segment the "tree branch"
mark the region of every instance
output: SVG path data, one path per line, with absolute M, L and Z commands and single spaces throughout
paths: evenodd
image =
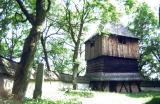
M 0 58 L 2 58 L 14 63 L 18 63 L 17 64 L 19 63 L 15 61 L 10 59 L 11 58 L 7 58 L 1 55 L 0 54 Z
M 35 21 L 34 18 L 34 16 L 28 13 L 28 12 L 25 6 L 22 1 L 23 0 L 16 0 L 19 6 L 26 17 L 29 22 L 33 25 Z
M 71 33 L 70 34 L 72 39 L 75 44 L 76 44 L 76 40 L 74 34 L 71 22 L 71 13 L 68 9 L 68 6 L 66 9 L 66 17 L 67 17 L 69 18 L 66 18 L 69 25 L 68 27 Z M 68 16 L 67 15 L 68 13 Z
M 154 55 L 158 62 L 160 62 L 160 56 L 158 56 L 153 50 L 152 53 Z
M 76 2 L 73 2 L 77 12 L 78 12 L 79 15 L 80 13 L 80 12 L 76 4 L 74 3 Z
M 65 44 L 71 46 L 72 48 L 76 47 L 72 45 L 73 44 L 67 43 L 65 40 Z
M 46 0 L 48 1 L 48 5 L 46 11 L 47 12 L 49 12 L 51 5 L 51 0 Z
M 17 22 L 26 22 L 27 20 L 27 18 L 24 19 L 22 14 L 18 13 L 17 11 L 15 14 L 16 23 Z M 23 20 L 18 20 L 17 18 L 18 14 Z
M 50 34 L 46 36 L 45 35 L 45 39 L 46 39 L 53 35 L 58 34 L 59 30 L 60 32 L 60 27 L 55 33 Z

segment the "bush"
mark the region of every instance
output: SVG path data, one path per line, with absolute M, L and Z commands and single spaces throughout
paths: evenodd
M 85 91 L 73 90 L 69 90 L 64 93 L 68 95 L 74 96 L 87 97 L 93 97 L 95 95 L 90 91 Z

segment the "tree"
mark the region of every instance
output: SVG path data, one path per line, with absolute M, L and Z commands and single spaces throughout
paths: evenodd
M 51 36 L 58 34 L 58 33 L 60 29 L 59 29 L 54 33 L 49 33 L 50 28 L 54 26 L 53 24 L 55 24 L 53 22 L 48 20 L 48 22 L 46 19 L 46 26 L 44 31 L 41 37 L 41 42 L 43 50 L 44 56 L 44 60 L 45 60 L 48 71 L 51 71 L 48 59 L 48 51 L 46 47 L 47 41 L 48 38 L 49 40 Z M 49 25 L 48 26 L 48 24 L 49 24 Z
M 13 0 L 2 0 L 0 6 L 1 9 L 0 14 L 0 45 L 0 55 L 1 55 L 6 58 L 14 59 L 19 57 L 22 50 L 21 45 L 22 43 L 23 45 L 23 40 L 25 37 L 24 31 L 29 28 L 26 28 L 22 30 L 21 30 L 18 28 L 25 26 L 23 27 L 28 27 L 27 24 L 24 24 L 20 22 L 24 20 L 23 19 L 22 15 L 19 14 L 20 11 L 15 3 L 15 1 Z M 18 32 L 23 32 L 23 35 L 19 35 Z
M 49 42 L 51 43 L 46 45 L 49 47 L 51 47 L 50 51 L 48 52 L 48 56 L 49 56 L 53 63 L 53 67 L 56 72 L 60 73 L 64 73 L 68 74 L 72 73 L 71 69 L 72 61 L 72 53 L 71 55 L 72 51 L 68 48 L 66 46 L 66 40 L 68 40 L 64 37 L 65 38 L 53 38 L 53 40 Z
M 97 0 L 91 1 L 87 0 L 83 0 L 76 3 L 75 2 L 74 0 L 66 0 L 68 1 L 64 1 L 63 9 L 62 11 L 63 13 L 59 19 L 59 20 L 57 23 L 59 28 L 60 26 L 64 33 L 64 34 L 68 36 L 70 40 L 70 43 L 73 44 L 72 64 L 73 82 L 72 81 L 73 86 L 73 89 L 77 89 L 77 77 L 80 64 L 79 60 L 80 54 L 80 46 L 84 41 L 85 32 L 87 31 L 87 25 L 92 22 L 92 23 L 96 21 L 101 21 L 101 26 L 110 21 L 111 20 L 115 19 L 117 17 L 115 14 L 115 8 L 112 4 L 107 1 L 101 1 Z
M 18 65 L 18 60 L 16 59 L 19 59 L 22 49 L 22 45 L 25 37 L 28 29 L 28 24 L 24 24 L 21 22 L 25 20 L 24 19 L 22 15 L 18 13 L 20 12 L 20 11 L 14 0 L 1 0 L 0 9 L 1 9 L 0 12 L 0 56 L 1 60 L 5 60 L 8 61 L 4 63 L 2 62 L 6 68 L 8 72 L 12 72 L 8 74 L 10 74 L 14 72 Z M 25 27 L 23 30 L 18 28 Z M 23 35 L 18 34 L 20 31 Z
M 30 8 L 32 13 L 33 14 L 29 13 L 29 11 L 26 7 L 24 3 L 24 1 L 18 0 L 16 0 L 19 6 L 26 18 L 32 26 L 29 34 L 25 40 L 23 48 L 23 50 L 19 64 L 19 66 L 17 70 L 16 70 L 13 87 L 12 92 L 15 96 L 17 99 L 22 100 L 24 98 L 28 83 L 30 74 L 30 68 L 34 59 L 34 57 L 36 50 L 37 45 L 39 40 L 40 40 L 40 36 L 42 32 L 42 27 L 44 20 L 45 22 L 46 15 L 50 8 L 51 1 L 49 0 L 48 1 L 48 6 L 47 4 L 45 0 L 38 0 L 30 2 L 32 5 L 30 4 L 32 8 Z M 45 8 L 46 6 L 47 5 L 47 8 Z M 35 7 L 35 11 L 34 9 Z
M 157 79 L 159 80 L 160 78 L 160 45 L 159 47 L 160 39 L 160 38 L 157 33 L 157 36 L 156 34 L 152 37 L 151 37 L 147 43 L 147 47 L 146 45 L 144 52 L 143 53 L 143 57 L 142 61 L 144 62 L 144 69 L 143 67 L 142 71 L 146 77 L 150 77 L 148 78 L 152 77 L 153 74 L 155 76 L 152 78 Z
M 140 53 L 139 64 L 139 68 L 143 74 L 147 74 L 149 72 L 153 69 L 154 70 L 156 69 L 157 71 L 157 68 L 154 68 L 152 67 L 157 65 L 153 65 L 153 63 L 158 54 L 154 55 L 153 53 L 157 53 L 158 52 L 158 48 L 157 45 L 153 46 L 154 42 L 153 40 L 155 36 L 153 36 L 157 33 L 155 31 L 157 28 L 157 24 L 158 22 L 156 17 L 154 13 L 146 3 L 143 3 L 139 4 L 137 9 L 136 10 L 133 14 L 135 15 L 133 22 L 132 21 L 129 25 L 129 29 L 141 40 L 139 40 L 140 48 Z M 157 48 L 155 48 L 156 46 Z M 152 59 L 152 63 L 151 61 Z M 148 74 L 147 76 L 149 76 Z M 157 64 L 158 66 L 158 63 Z M 150 66 L 147 66 L 148 65 Z

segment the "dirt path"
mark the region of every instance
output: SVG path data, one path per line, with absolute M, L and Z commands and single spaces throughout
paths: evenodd
M 49 99 L 54 100 L 69 99 L 76 98 L 78 100 L 82 101 L 83 104 L 143 104 L 148 101 L 152 99 L 148 97 L 144 98 L 136 98 L 127 96 L 123 94 L 114 93 L 104 92 L 92 92 L 94 93 L 94 97 L 90 98 L 76 97 L 72 96 L 68 96 L 63 92 L 65 91 L 59 91 L 61 90 L 56 88 L 61 88 L 65 85 L 64 84 L 57 82 L 57 83 L 55 82 L 53 86 L 51 83 L 46 83 L 43 85 L 42 96 L 43 99 Z M 30 83 L 27 93 L 26 97 L 28 97 L 32 98 L 33 93 L 34 89 L 34 83 Z M 72 87 L 72 85 L 69 86 Z
M 83 104 L 143 104 L 151 99 L 152 98 L 132 98 L 122 94 L 113 93 L 101 92 L 96 92 L 94 97 L 92 98 L 83 98 L 82 101 Z
M 79 99 L 82 103 L 83 104 L 143 104 L 148 101 L 152 99 L 148 97 L 144 98 L 135 98 L 127 96 L 123 94 L 114 93 L 104 92 L 94 92 L 94 97 L 90 98 L 76 97 L 72 96 L 68 96 L 62 91 L 53 91 L 55 92 L 50 93 L 52 92 L 47 92 L 43 93 L 43 98 L 46 99 L 56 100 L 67 99 L 77 98 L 78 101 Z

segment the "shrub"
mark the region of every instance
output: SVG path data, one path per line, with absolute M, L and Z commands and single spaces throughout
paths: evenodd
M 87 91 L 73 90 L 69 90 L 64 93 L 68 95 L 74 96 L 87 97 L 93 97 L 94 95 L 91 91 Z

